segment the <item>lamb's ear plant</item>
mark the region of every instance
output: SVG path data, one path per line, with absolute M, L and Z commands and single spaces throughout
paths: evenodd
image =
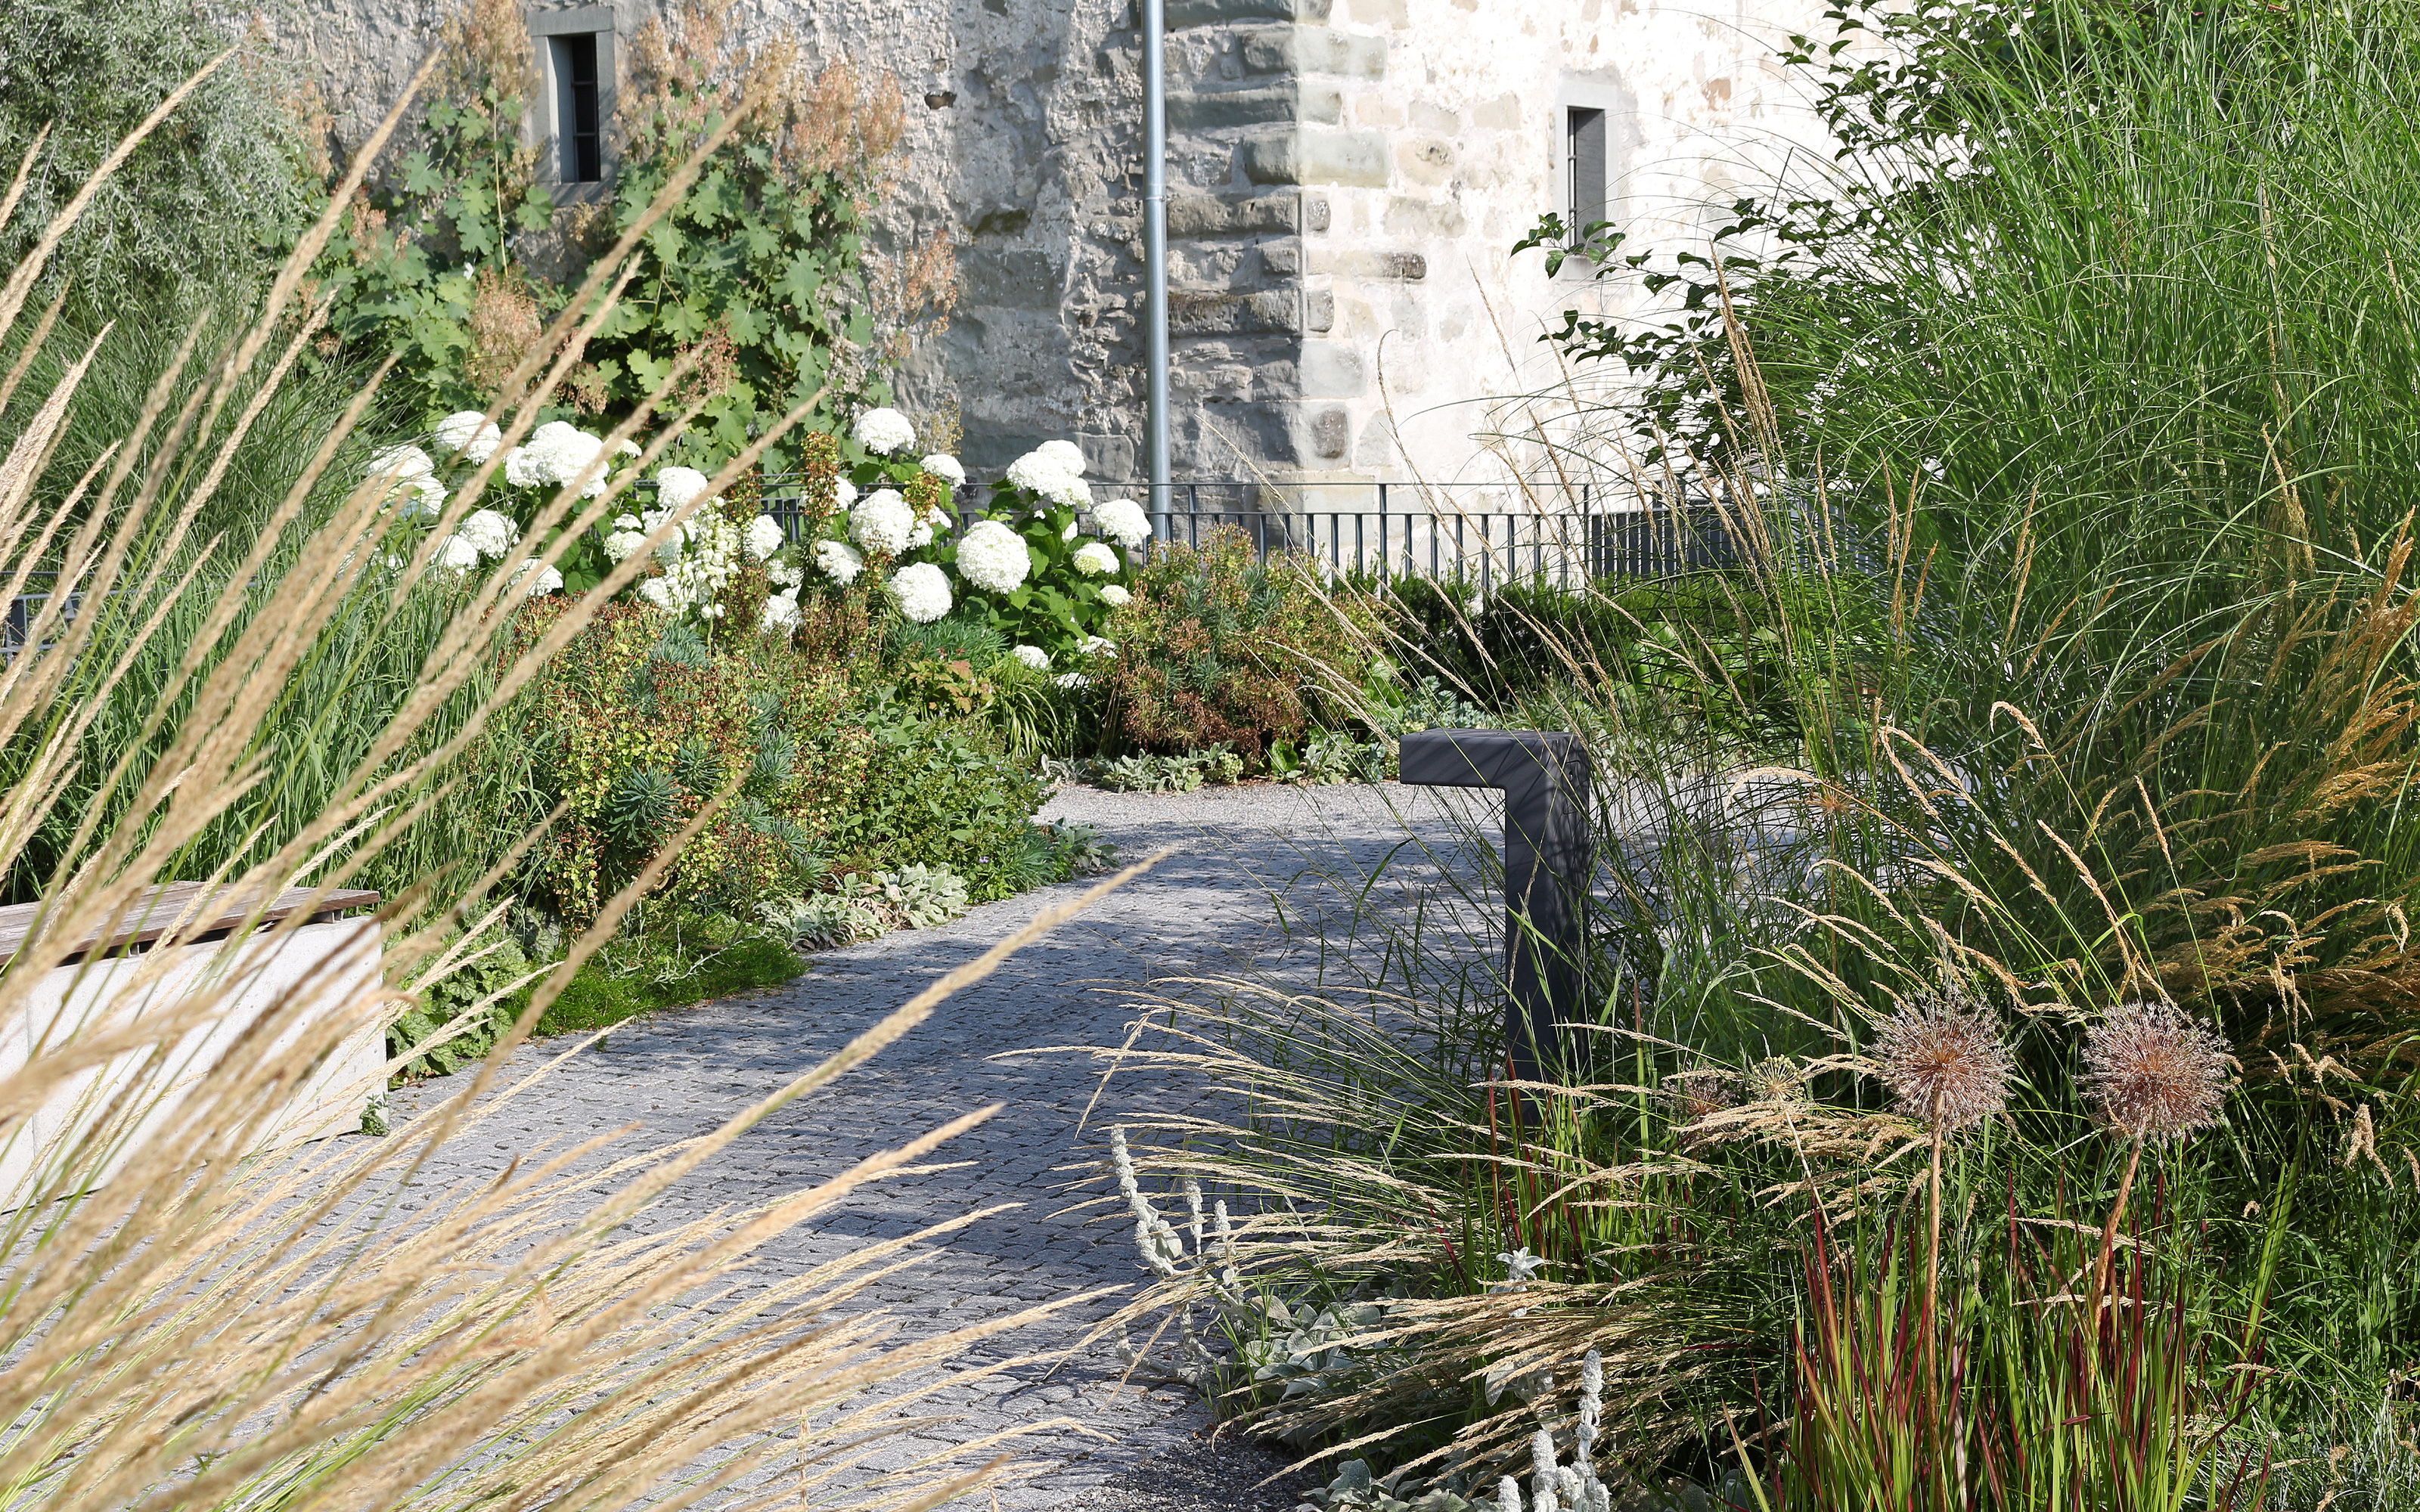
M 373 375 L 250 534 L 197 535 L 223 466 L 317 329 L 302 276 L 333 228 L 334 210 L 299 246 L 251 324 L 221 350 L 188 342 L 166 362 L 134 426 L 63 499 L 37 487 L 96 348 L 79 348 L 0 455 L 0 594 L 50 590 L 0 675 L 0 740 L 10 779 L 0 804 L 0 872 L 25 878 L 39 911 L 0 978 L 0 1020 L 34 1041 L 0 1076 L 0 1133 L 10 1186 L 0 1245 L 0 1501 L 59 1507 L 338 1508 L 681 1504 L 725 1494 L 778 1453 L 800 1495 L 840 1498 L 866 1444 L 914 1424 L 915 1393 L 868 1406 L 864 1389 L 1059 1306 L 899 1344 L 874 1313 L 833 1314 L 870 1272 L 981 1214 L 877 1244 L 733 1299 L 742 1268 L 769 1242 L 989 1116 L 982 1109 L 749 1208 L 639 1227 L 673 1184 L 778 1110 L 876 1053 L 1068 911 L 1047 914 L 707 1134 L 659 1147 L 624 1135 L 526 1152 L 489 1182 L 440 1183 L 447 1149 L 547 1091 L 547 1067 L 505 1057 L 717 807 L 712 802 L 597 915 L 474 1078 L 390 1135 L 261 1151 L 314 1069 L 404 1011 L 394 989 L 490 906 L 485 897 L 536 834 L 489 865 L 436 870 L 384 905 L 385 973 L 355 953 L 256 995 L 234 1030 L 248 952 L 288 941 L 309 913 L 211 945 L 190 917 L 144 955 L 85 958 L 85 942 L 118 930 L 158 883 L 206 880 L 252 900 L 343 887 L 453 796 L 454 764 L 537 668 L 637 566 L 566 610 L 540 643 L 504 651 L 522 563 L 457 577 L 430 564 L 436 533 L 398 518 L 378 476 L 320 508 L 318 485 L 376 399 Z M 443 501 L 438 531 L 461 519 L 613 305 L 613 280 L 650 219 L 642 214 L 502 392 L 500 455 Z M 48 318 L 20 325 L 44 260 L 90 199 L 88 185 L 0 288 L 0 342 L 14 387 L 50 334 Z M 298 772 L 328 753 L 265 740 L 270 722 L 303 696 L 347 705 L 374 727 L 336 771 Z M 171 626 L 184 637 L 131 739 L 96 773 L 83 736 Z M 398 685 L 346 660 L 331 627 L 436 614 L 424 658 Z M 927 1462 L 859 1489 L 897 1505 L 930 1506 L 974 1485 L 984 1470 Z M 574 481 L 540 521 L 583 529 L 616 509 L 613 490 L 583 505 Z M 351 1118 L 383 1083 L 385 1067 L 300 1115 Z M 101 171 L 112 172 L 180 102 L 172 96 Z M 401 104 L 355 158 L 356 180 L 400 119 Z M 676 200 L 715 142 L 710 137 L 664 187 Z M 212 827 L 233 822 L 247 843 L 207 848 Z M 80 995 L 73 1015 L 55 1011 L 62 980 Z M 779 433 L 728 465 L 721 487 Z M 169 981 L 197 953 L 208 969 Z

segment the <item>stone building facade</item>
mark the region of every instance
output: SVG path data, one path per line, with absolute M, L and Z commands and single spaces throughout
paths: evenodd
M 1703 237 L 1707 212 L 1817 135 L 1773 58 L 1776 40 L 1816 23 L 1821 0 L 1167 0 L 1175 471 L 1178 478 L 1501 483 L 1546 464 L 1539 438 L 1570 424 L 1569 381 L 1535 337 L 1568 307 L 1618 313 L 1638 297 L 1627 282 L 1595 283 L 1575 266 L 1550 279 L 1540 255 L 1510 250 L 1545 210 L 1604 211 L 1642 245 L 1682 246 Z M 785 29 L 816 56 L 892 73 L 910 100 L 903 177 L 879 214 L 889 239 L 953 238 L 962 282 L 954 317 L 909 358 L 901 388 L 910 407 L 956 409 L 972 465 L 994 467 L 1044 438 L 1076 436 L 1103 478 L 1139 475 L 1142 423 L 1141 71 L 1138 0 L 740 0 L 739 21 L 751 39 Z M 291 43 L 316 60 L 344 133 L 366 131 L 438 34 L 448 0 L 316 0 Z M 611 101 L 618 53 L 661 0 L 530 8 L 547 83 L 531 131 L 555 140 Z

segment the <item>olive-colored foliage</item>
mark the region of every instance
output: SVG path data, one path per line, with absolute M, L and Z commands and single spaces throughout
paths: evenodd
M 1745 722 L 1774 733 L 1790 717 L 1779 676 L 1780 643 L 1763 592 L 1714 571 L 1656 580 L 1606 579 L 1579 587 L 1513 582 L 1481 593 L 1474 582 L 1399 579 L 1387 587 L 1388 620 L 1414 671 L 1431 673 L 1486 705 L 1505 707 L 1572 684 L 1575 677 L 1621 695 L 1633 715 L 1653 711 L 1727 727 Z
M 655 896 L 669 905 L 701 902 L 743 914 L 760 898 L 797 888 L 814 874 L 816 845 L 861 785 L 869 743 L 841 719 L 846 687 L 830 673 L 779 644 L 755 639 L 716 645 L 650 608 L 611 607 L 549 663 L 517 710 L 532 747 L 541 800 L 566 809 L 535 864 L 531 888 L 573 922 L 589 918 L 719 792 L 734 789 L 721 810 L 669 868 Z M 518 634 L 534 640 L 566 609 L 560 602 L 541 602 L 521 611 Z
M 98 190 L 91 204 L 50 261 L 45 279 L 70 285 L 76 307 L 98 321 L 141 311 L 181 319 L 199 310 L 245 302 L 264 285 L 280 247 L 316 209 L 316 177 L 326 170 L 320 134 L 325 127 L 308 85 L 265 37 L 254 32 Z M 104 5 L 22 3 L 0 7 L 0 175 L 12 175 L 39 133 L 48 133 L 31 169 L 22 202 L 0 233 L 0 267 L 13 268 L 95 168 L 150 111 L 239 38 L 185 0 L 129 0 Z
M 1139 575 L 1130 604 L 1112 616 L 1109 632 L 1119 650 L 1105 671 L 1126 736 L 1147 750 L 1186 751 L 1225 745 L 1259 766 L 1275 740 L 1300 742 L 1311 730 L 1330 724 L 1326 689 L 1357 689 L 1370 666 L 1374 615 L 1359 596 L 1326 592 L 1304 565 L 1286 560 L 1256 563 L 1250 539 L 1240 530 L 1221 529 L 1198 548 L 1173 543 L 1159 548 Z

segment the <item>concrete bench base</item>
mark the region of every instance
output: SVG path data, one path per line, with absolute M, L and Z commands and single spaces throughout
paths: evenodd
M 205 1079 L 231 1052 L 253 1053 L 243 1041 L 273 1014 L 281 1026 L 268 1055 L 295 1058 L 296 1088 L 245 1143 L 254 1153 L 360 1129 L 365 1105 L 382 1091 L 386 1059 L 380 994 L 380 926 L 374 918 L 358 917 L 189 944 L 163 943 L 132 954 L 71 962 L 47 972 L 0 1032 L 0 1077 L 16 1073 L 34 1057 L 119 1033 L 139 1037 L 202 994 L 219 995 L 204 1018 L 163 1045 L 158 1038 L 71 1076 L 0 1138 L 0 1211 L 100 1185 L 119 1171 L 135 1152 L 163 1138 L 194 1149 L 210 1140 L 219 1119 L 243 1110 L 218 1111 Z M 175 934 L 204 933 L 189 924 Z

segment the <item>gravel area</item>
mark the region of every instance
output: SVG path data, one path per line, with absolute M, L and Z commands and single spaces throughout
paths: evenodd
M 1120 1041 L 1129 1019 L 1122 988 L 1161 977 L 1246 967 L 1286 948 L 1275 925 L 1282 905 L 1296 944 L 1338 905 L 1321 872 L 1374 866 L 1412 832 L 1442 844 L 1460 832 L 1450 805 L 1492 826 L 1487 795 L 1385 786 L 1316 789 L 1255 785 L 1176 795 L 1119 795 L 1074 787 L 1055 795 L 1043 817 L 1091 824 L 1132 859 L 1171 843 L 1181 853 L 950 1001 L 908 1040 L 751 1132 L 672 1196 L 664 1219 L 794 1191 L 969 1110 L 998 1101 L 1005 1111 L 941 1153 L 959 1167 L 903 1178 L 857 1194 L 841 1214 L 788 1236 L 767 1254 L 768 1266 L 793 1270 L 1004 1200 L 1022 1205 L 964 1232 L 912 1271 L 876 1287 L 869 1300 L 910 1332 L 946 1328 L 1099 1286 L 1131 1288 L 1142 1274 L 1123 1212 L 1077 1207 L 1100 1149 L 1079 1124 L 1098 1082 L 1080 1057 L 1003 1057 L 1019 1049 Z M 477 1149 L 449 1149 L 424 1180 L 447 1183 L 489 1178 L 514 1151 L 506 1133 L 553 1146 L 638 1121 L 662 1140 L 700 1134 L 821 1057 L 927 983 L 1083 885 L 1072 884 L 979 908 L 945 929 L 908 932 L 814 958 L 810 974 L 783 987 L 636 1021 L 556 1072 L 551 1095 L 507 1113 Z M 1299 1484 L 1261 1484 L 1283 1469 L 1283 1458 L 1231 1435 L 1211 1439 L 1209 1413 L 1189 1391 L 1123 1383 L 1114 1355 L 1074 1346 L 1114 1300 L 989 1342 L 965 1367 L 1055 1350 L 1058 1361 L 939 1390 L 956 1422 L 902 1441 L 873 1466 L 887 1469 L 1018 1426 L 1064 1416 L 1082 1426 L 1033 1433 L 1018 1452 L 1043 1468 L 959 1506 L 1253 1512 L 1295 1506 Z M 395 1112 L 406 1119 L 450 1089 L 442 1081 L 396 1094 Z M 520 1052 L 532 1066 L 553 1046 Z

